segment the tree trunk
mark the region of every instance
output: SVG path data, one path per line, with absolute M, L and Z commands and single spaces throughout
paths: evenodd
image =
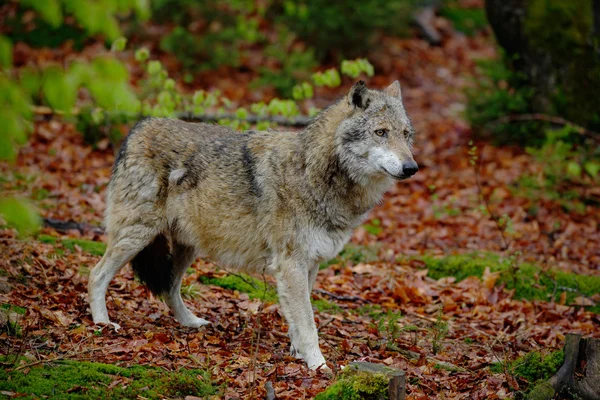
M 498 43 L 505 51 L 514 70 L 524 73 L 528 84 L 535 89 L 534 100 L 532 104 L 532 111 L 539 113 L 550 113 L 552 106 L 551 97 L 552 91 L 556 83 L 557 73 L 553 65 L 551 56 L 547 51 L 530 45 L 525 29 L 524 23 L 527 12 L 528 0 L 486 0 L 485 6 L 486 14 Z
M 554 399 L 556 395 L 566 395 L 584 400 L 596 400 L 600 399 L 600 339 L 590 338 L 582 338 L 581 335 L 573 334 L 567 334 L 566 340 L 564 348 L 565 359 L 563 364 L 559 370 L 550 380 L 535 387 L 528 396 L 528 400 L 549 400 Z

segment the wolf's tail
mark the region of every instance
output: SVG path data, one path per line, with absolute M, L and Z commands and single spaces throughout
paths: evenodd
M 135 256 L 131 262 L 133 270 L 137 274 L 141 281 L 145 283 L 152 293 L 158 295 L 166 293 L 170 290 L 174 282 L 173 271 L 174 263 L 168 239 L 163 234 L 159 234 L 155 239 Z

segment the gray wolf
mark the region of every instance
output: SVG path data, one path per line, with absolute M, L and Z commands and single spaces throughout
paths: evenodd
M 292 354 L 305 360 L 309 368 L 327 368 L 319 346 L 310 297 L 320 262 L 334 258 L 349 239 L 354 229 L 365 220 L 369 213 L 395 181 L 406 179 L 417 172 L 418 168 L 412 156 L 413 128 L 403 106 L 400 86 L 397 81 L 382 91 L 368 89 L 361 80 L 353 86 L 347 95 L 323 111 L 301 132 L 254 131 L 236 132 L 221 126 L 192 123 L 169 119 L 149 118 L 138 122 L 128 136 L 117 157 L 108 189 L 105 222 L 108 241 L 106 253 L 92 271 L 89 280 L 89 299 L 94 322 L 117 325 L 110 322 L 105 300 L 108 285 L 116 273 L 129 262 L 152 292 L 162 295 L 180 324 L 190 327 L 201 327 L 209 322 L 192 313 L 183 302 L 180 293 L 182 278 L 189 265 L 198 257 L 208 257 L 221 265 L 251 273 L 269 273 L 276 278 L 281 309 L 288 323 Z

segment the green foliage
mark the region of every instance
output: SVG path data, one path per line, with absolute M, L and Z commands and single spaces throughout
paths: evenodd
M 278 297 L 275 288 L 263 280 L 244 274 L 235 275 L 231 274 L 223 277 L 211 277 L 203 276 L 199 277 L 200 282 L 217 286 L 231 290 L 236 290 L 243 293 L 247 293 L 250 298 L 271 302 L 276 302 Z
M 135 14 L 136 18 L 143 20 L 148 19 L 150 11 L 148 0 L 98 0 L 92 1 L 88 0 L 84 2 L 77 0 L 22 0 L 16 18 L 7 22 L 11 30 L 10 35 L 14 40 L 22 40 L 34 46 L 44 46 L 55 47 L 64 41 L 78 38 L 81 44 L 81 36 L 88 36 L 101 35 L 110 42 L 117 39 L 121 34 L 118 22 L 119 17 Z M 24 12 L 32 9 L 37 17 L 34 21 L 33 28 L 21 25 L 21 19 Z
M 466 114 L 475 129 L 490 132 L 496 142 L 501 144 L 512 143 L 519 143 L 525 145 L 539 145 L 543 143 L 543 136 L 540 131 L 544 124 L 538 121 L 521 121 L 517 123 L 498 123 L 499 119 L 514 114 L 525 114 L 533 112 L 532 106 L 534 94 L 534 90 L 525 83 L 526 79 L 523 74 L 512 72 L 506 65 L 507 61 L 501 62 L 494 60 L 481 60 L 476 63 L 482 74 L 475 86 L 466 91 L 468 102 Z
M 572 137 L 577 134 L 568 126 L 559 130 L 547 130 L 545 144 L 539 148 L 531 147 L 527 148 L 527 152 L 533 156 L 543 167 L 542 174 L 526 175 L 521 176 L 515 189 L 516 193 L 525 195 L 533 199 L 546 198 L 556 201 L 567 210 L 571 211 L 584 212 L 586 204 L 599 205 L 592 195 L 588 195 L 589 189 L 600 185 L 600 149 L 596 147 L 576 146 Z
M 364 229 L 369 233 L 376 236 L 380 234 L 383 230 L 381 226 L 381 222 L 380 220 L 375 218 L 376 219 L 371 220 L 370 222 L 363 225 Z
M 106 249 L 106 243 L 82 239 L 63 239 L 62 244 L 65 248 L 71 251 L 76 251 L 78 247 L 83 251 L 93 255 L 99 256 L 103 255 Z
M 482 277 L 485 269 L 489 268 L 491 272 L 500 272 L 499 283 L 505 284 L 507 289 L 515 289 L 515 298 L 521 298 L 531 300 L 558 301 L 563 290 L 554 290 L 558 287 L 566 288 L 567 304 L 571 304 L 577 296 L 586 296 L 590 297 L 600 292 L 600 277 L 583 275 L 557 270 L 551 270 L 547 271 L 534 264 L 524 263 L 513 265 L 515 260 L 490 253 L 472 253 L 468 254 L 454 255 L 437 258 L 426 256 L 419 257 L 425 262 L 428 272 L 428 276 L 437 279 L 450 276 L 455 277 L 458 282 L 471 276 Z M 589 308 L 592 312 L 600 313 L 600 304 Z
M 317 72 L 312 75 L 313 82 L 317 86 L 324 86 L 328 87 L 333 88 L 337 87 L 341 85 L 341 78 L 339 73 L 337 69 L 332 68 L 322 72 Z
M 527 388 L 531 389 L 537 384 L 548 380 L 555 374 L 564 362 L 564 353 L 561 349 L 544 355 L 541 351 L 534 351 L 526 354 L 513 361 L 505 363 L 501 362 L 495 363 L 490 366 L 490 370 L 495 373 L 507 373 L 528 383 Z
M 212 383 L 209 374 L 202 370 L 188 370 L 182 369 L 175 372 L 169 372 L 157 367 L 137 366 L 126 368 L 112 365 L 88 362 L 70 361 L 60 361 L 55 363 L 32 367 L 28 372 L 0 369 L 0 390 L 29 395 L 36 398 L 47 397 L 70 399 L 85 399 L 89 398 L 106 399 L 138 399 L 141 395 L 145 398 L 158 399 L 167 397 L 172 398 L 181 398 L 188 395 L 201 397 L 218 394 L 219 387 Z M 117 378 L 125 381 L 116 385 L 110 385 Z M 9 361 L 7 356 L 0 358 L 3 362 Z
M 13 59 L 13 44 L 6 36 L 0 35 L 0 67 L 6 69 L 12 67 Z
M 106 249 L 106 244 L 102 242 L 93 241 L 84 239 L 76 239 L 72 238 L 60 239 L 56 237 L 43 234 L 37 235 L 37 240 L 44 243 L 51 244 L 55 245 L 60 243 L 63 247 L 73 252 L 78 250 L 78 247 L 81 251 L 97 256 L 102 256 Z
M 501 60 L 480 65 L 484 76 L 470 92 L 467 114 L 475 128 L 490 131 L 498 141 L 538 146 L 544 143 L 544 131 L 550 124 L 539 121 L 505 121 L 497 124 L 497 118 L 518 114 L 528 114 L 539 112 L 563 118 L 592 130 L 600 130 L 600 99 L 595 94 L 595 88 L 600 87 L 600 60 L 597 56 L 600 44 L 593 31 L 592 2 L 579 3 L 568 0 L 531 0 L 526 3 L 526 13 L 523 20 L 523 30 L 530 48 L 549 55 L 548 60 L 539 60 L 534 54 L 515 54 L 512 58 L 504 56 Z M 549 86 L 549 93 L 541 93 L 533 88 Z M 572 136 L 575 143 L 581 143 L 581 137 Z
M 532 45 L 544 48 L 560 58 L 570 57 L 575 52 L 581 51 L 582 46 L 588 39 L 593 27 L 593 11 L 591 2 L 585 2 L 579 3 L 566 0 L 530 0 L 528 4 L 528 11 L 525 21 L 525 29 Z
M 292 41 L 286 41 L 279 39 L 284 43 L 271 45 L 265 49 L 265 53 L 277 62 L 279 68 L 263 67 L 259 67 L 260 77 L 253 82 L 253 86 L 261 86 L 268 85 L 273 86 L 283 97 L 294 97 L 298 94 L 297 89 L 295 95 L 293 91 L 300 81 L 305 80 L 309 78 L 309 73 L 317 64 L 315 60 L 314 53 L 311 49 L 305 50 L 292 49 Z M 301 84 L 304 99 L 312 97 L 311 90 Z M 279 36 L 284 35 L 287 33 L 280 33 Z
M 430 332 L 432 343 L 432 350 L 434 354 L 438 354 L 442 350 L 443 346 L 443 341 L 446 337 L 449 331 L 449 327 L 447 322 L 442 320 L 441 313 L 437 317 L 436 322 L 431 326 Z
M 311 301 L 314 308 L 316 308 L 319 312 L 323 313 L 334 314 L 338 314 L 342 309 L 336 304 L 327 300 L 323 299 L 316 299 L 318 300 L 313 300 Z
M 7 303 L 0 304 L 0 308 L 7 311 L 11 311 L 16 313 L 20 315 L 25 315 L 27 311 L 27 309 L 26 308 L 11 304 Z
M 322 60 L 326 55 L 334 55 L 344 57 L 354 57 L 365 53 L 375 42 L 377 32 L 382 31 L 391 34 L 400 34 L 405 33 L 410 21 L 412 8 L 417 3 L 413 0 L 349 0 L 341 2 L 335 2 L 324 0 L 304 0 L 300 1 L 282 0 L 280 2 L 274 1 L 274 6 L 268 11 L 273 18 L 286 26 L 315 49 L 315 53 L 318 60 Z
M 31 99 L 23 89 L 13 80 L 0 71 L 0 121 L 2 124 L 4 133 L 0 137 L 0 160 L 7 160 L 12 161 L 16 156 L 16 146 L 25 143 L 25 142 L 32 127 L 30 121 L 33 115 L 31 111 Z
M 370 373 L 353 371 L 352 367 L 347 367 L 338 378 L 338 380 L 326 390 L 318 394 L 314 400 L 345 400 L 388 399 L 388 388 L 389 378 L 381 373 Z
M 348 243 L 336 258 L 322 263 L 318 268 L 323 269 L 336 264 L 343 264 L 350 263 L 354 264 L 374 262 L 378 260 L 378 255 L 380 246 L 376 245 L 366 246 Z
M 374 74 L 374 68 L 372 64 L 368 60 L 364 58 L 360 58 L 352 61 L 350 60 L 343 60 L 341 64 L 341 72 L 346 75 L 350 77 L 356 79 L 362 72 L 369 77 L 372 77 Z
M 259 20 L 257 16 L 260 12 L 260 8 L 254 5 L 254 2 L 243 0 L 230 0 L 224 3 L 214 0 L 200 2 L 196 1 L 159 0 L 152 3 L 156 20 L 163 21 L 178 21 L 177 27 L 168 35 L 164 37 L 160 44 L 161 49 L 172 53 L 179 59 L 184 69 L 192 71 L 214 69 L 222 65 L 233 66 L 239 66 L 241 58 L 245 55 L 245 48 L 262 40 L 263 37 L 259 30 Z M 198 30 L 198 20 L 203 20 L 208 28 Z
M 24 200 L 11 197 L 0 198 L 0 216 L 6 221 L 8 225 L 13 227 L 18 231 L 21 236 L 25 236 L 34 233 L 40 228 L 41 222 L 40 218 L 31 204 Z
M 387 350 L 397 350 L 396 341 L 399 337 L 401 333 L 405 331 L 405 329 L 399 325 L 399 321 L 402 317 L 401 312 L 399 311 L 388 310 L 388 312 L 384 314 L 377 315 L 374 319 L 378 319 L 377 328 L 379 333 L 385 341 Z
M 448 19 L 452 22 L 455 29 L 469 36 L 472 36 L 479 31 L 483 30 L 488 24 L 484 9 L 479 7 L 475 8 L 462 8 L 457 0 L 446 0 L 439 11 L 440 15 Z

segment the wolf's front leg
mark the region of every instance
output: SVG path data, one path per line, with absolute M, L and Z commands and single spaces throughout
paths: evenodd
M 323 365 L 321 369 L 330 370 L 325 364 L 325 360 L 319 348 L 317 329 L 314 321 L 314 317 L 310 301 L 309 284 L 309 275 L 308 266 L 291 260 L 286 260 L 281 264 L 276 276 L 278 293 L 282 310 L 289 326 L 289 335 L 293 349 L 300 358 L 304 359 L 310 369 L 315 369 Z

